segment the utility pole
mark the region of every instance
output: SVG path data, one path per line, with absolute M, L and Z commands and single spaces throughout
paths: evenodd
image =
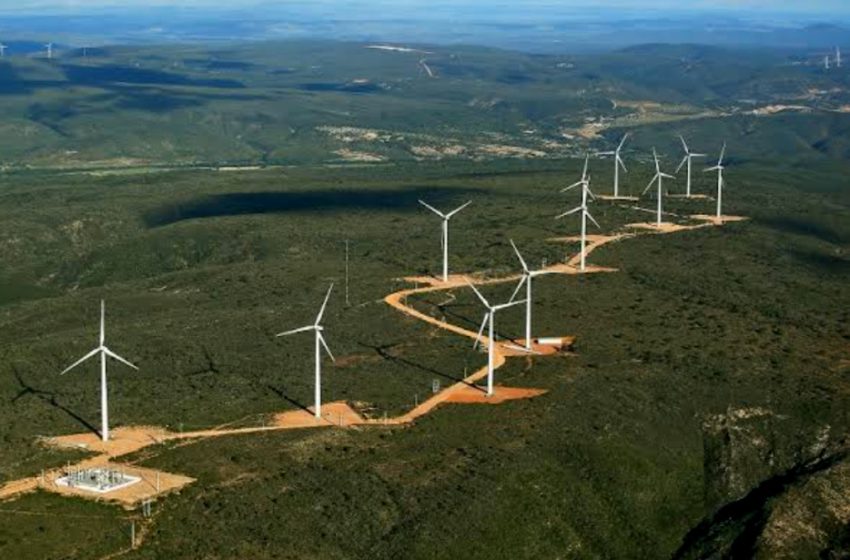
M 350 241 L 345 239 L 345 298 L 346 306 L 350 307 L 349 288 L 349 256 L 350 252 L 349 249 Z

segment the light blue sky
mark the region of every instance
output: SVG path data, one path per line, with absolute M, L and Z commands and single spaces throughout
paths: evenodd
M 572 7 L 616 7 L 638 9 L 642 8 L 681 11 L 714 9 L 777 12 L 800 11 L 811 13 L 845 13 L 850 11 L 850 0 L 808 0 L 804 2 L 783 0 L 572 0 L 525 0 L 520 3 L 531 10 L 536 6 L 552 9 L 568 9 Z M 167 6 L 202 8 L 230 8 L 264 4 L 283 8 L 289 5 L 301 5 L 314 4 L 328 6 L 339 4 L 348 6 L 357 5 L 368 6 L 378 4 L 387 5 L 399 10 L 405 6 L 422 7 L 434 3 L 423 0 L 315 0 L 308 2 L 301 0 L 241 0 L 235 3 L 212 0 L 0 0 L 0 11 L 11 12 L 48 10 L 46 11 L 86 11 L 86 9 Z M 483 6 L 502 3 L 485 0 L 456 0 L 453 4 L 479 5 Z M 514 6 L 519 8 L 520 2 L 515 2 Z

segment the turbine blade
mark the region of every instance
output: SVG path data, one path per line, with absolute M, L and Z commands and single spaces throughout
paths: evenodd
M 528 302 L 526 299 L 519 300 L 510 302 L 504 304 L 498 305 L 493 308 L 493 312 L 499 311 L 505 309 L 518 305 Z
M 588 211 L 586 214 L 586 215 L 593 223 L 597 228 L 597 229 L 601 229 L 601 227 L 592 216 Z
M 584 179 L 586 178 L 588 170 L 589 162 L 589 154 L 587 154 L 586 157 L 583 170 L 582 177 Z
M 659 175 L 656 175 L 650 182 L 641 194 L 646 194 L 646 193 L 654 184 L 659 177 Z
M 526 263 L 516 245 L 512 239 L 509 240 L 519 260 L 524 271 L 527 272 L 529 271 L 528 267 Z
M 99 353 L 103 347 L 99 346 L 99 347 L 86 354 L 86 355 L 62 371 L 59 375 L 63 375 Z
M 314 326 L 318 326 L 320 323 L 324 313 L 330 296 L 334 286 L 332 282 L 329 288 L 324 299 L 322 306 L 318 314 Z
M 567 187 L 563 188 L 560 192 L 566 192 L 575 188 L 581 185 L 583 185 L 584 181 L 579 181 Z
M 469 201 L 452 211 L 446 215 L 446 219 L 449 219 L 456 214 L 464 209 L 471 204 L 472 201 Z
M 315 326 L 313 325 L 295 329 L 284 332 L 279 333 L 274 336 L 278 337 L 282 337 L 287 336 L 294 334 L 315 330 Z
M 689 147 L 688 146 L 683 136 L 681 135 L 679 135 L 680 138 L 684 148 L 685 153 L 688 155 L 690 155 Z
M 670 179 L 674 179 L 676 178 L 672 175 L 664 173 L 660 173 L 660 177 L 668 178 Z
M 559 215 L 554 219 L 559 219 L 573 214 L 579 211 L 584 207 L 580 206 Z
M 719 166 L 715 166 L 708 168 L 705 169 L 704 172 L 708 172 L 719 171 L 722 169 L 722 166 L 718 165 Z
M 480 300 L 489 310 L 491 306 L 478 289 L 467 279 L 466 280 L 467 284 L 469 285 Z
M 529 279 L 531 275 L 529 272 L 527 275 L 523 275 L 516 287 L 509 300 L 509 302 L 513 302 L 523 285 L 526 281 L 530 281 Z
M 616 151 L 619 153 L 622 148 L 624 145 L 629 135 L 629 133 L 626 133 L 621 140 L 619 145 Z
M 592 201 L 596 201 L 596 196 L 590 188 L 589 186 L 589 182 L 587 182 L 585 187 L 592 200 Z
M 100 329 L 100 345 L 103 346 L 105 342 L 105 301 L 101 299 L 101 306 Z
M 324 336 L 319 332 L 318 334 L 319 340 L 324 349 L 328 355 L 334 363 L 336 362 L 335 358 L 325 340 Z
M 718 162 L 718 166 L 721 166 L 725 155 L 726 149 L 726 143 L 724 142 Z
M 441 212 L 432 206 L 426 203 L 420 199 L 419 203 L 431 211 L 439 216 L 444 219 L 446 219 L 446 216 Z
M 677 168 L 675 172 L 675 173 L 679 173 L 680 171 L 684 166 L 687 162 L 690 156 L 691 155 L 686 155 L 682 160 L 680 164 Z
M 490 311 L 484 313 L 484 317 L 473 345 L 473 349 L 477 349 L 481 343 L 481 338 L 488 319 Z
M 130 362 L 111 351 L 107 347 L 103 347 L 104 353 L 116 360 L 136 370 L 139 370 L 139 368 Z
M 657 173 L 660 173 L 660 166 L 659 162 L 658 155 L 655 148 L 653 146 L 653 154 Z
M 616 159 L 619 164 L 622 168 L 624 172 L 628 173 L 628 170 L 623 161 L 620 157 L 621 156 L 617 155 Z

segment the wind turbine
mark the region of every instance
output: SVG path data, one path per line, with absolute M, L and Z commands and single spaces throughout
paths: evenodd
M 586 258 L 585 254 L 586 242 L 587 220 L 589 218 L 597 228 L 601 229 L 599 225 L 589 212 L 587 205 L 588 195 L 595 199 L 595 197 L 589 187 L 590 179 L 587 173 L 588 163 L 588 158 L 586 158 L 584 169 L 581 180 L 563 189 L 562 193 L 579 186 L 582 186 L 582 201 L 580 206 L 556 216 L 556 220 L 581 211 L 582 215 L 581 232 L 581 243 L 580 270 L 584 273 L 586 266 Z
M 532 351 L 532 280 L 536 277 L 549 273 L 545 270 L 530 270 L 513 240 L 509 240 L 520 262 L 523 270 L 523 274 L 521 279 L 509 301 L 513 301 L 524 283 L 526 286 L 526 309 L 525 348 Z
M 662 201 L 663 195 L 662 182 L 663 178 L 668 178 L 673 179 L 674 177 L 661 171 L 658 156 L 654 147 L 653 149 L 653 154 L 655 163 L 656 173 L 641 195 L 645 194 L 657 181 L 658 188 L 657 195 L 657 219 L 656 223 L 657 227 L 660 227 L 662 223 Z
M 492 306 L 488 301 L 468 279 L 466 281 L 487 309 L 476 338 L 473 348 L 477 348 L 481 341 L 481 337 L 485 327 L 488 327 L 488 359 L 487 396 L 493 396 L 494 368 L 495 336 L 494 322 L 496 312 L 525 302 L 524 300 L 510 301 L 505 304 Z
M 50 42 L 46 44 L 45 45 L 46 50 L 47 54 L 47 58 L 52 60 L 53 48 L 53 44 L 54 43 Z
M 722 219 L 721 207 L 722 203 L 722 189 L 724 184 L 723 173 L 725 167 L 723 164 L 726 148 L 726 143 L 724 142 L 717 165 L 705 170 L 705 172 L 710 172 L 715 171 L 718 173 L 717 190 L 717 203 L 716 216 L 718 220 Z
M 450 219 L 456 214 L 472 203 L 469 201 L 457 208 L 446 214 L 443 213 L 421 200 L 419 200 L 420 204 L 442 218 L 442 230 L 441 243 L 443 250 L 443 281 L 448 282 L 448 227 Z
M 325 328 L 320 324 L 333 288 L 333 284 L 331 284 L 324 299 L 323 303 L 314 323 L 311 325 L 280 333 L 275 336 L 282 337 L 298 333 L 312 331 L 315 333 L 315 381 L 314 396 L 315 400 L 314 413 L 316 419 L 321 418 L 321 349 L 323 348 L 334 363 L 335 359 L 326 342 L 322 333 Z
M 613 195 L 615 199 L 619 197 L 619 172 L 621 166 L 623 171 L 627 173 L 628 171 L 620 155 L 622 149 L 629 135 L 627 132 L 622 138 L 620 143 L 615 151 L 611 152 L 603 152 L 598 155 L 610 155 L 614 156 L 614 191 Z
M 683 136 L 679 135 L 685 152 L 685 155 L 682 161 L 676 170 L 677 175 L 684 165 L 687 164 L 687 178 L 686 197 L 691 198 L 692 172 L 692 160 L 695 158 L 706 157 L 706 154 L 692 153 L 689 148 Z
M 0 43 L 0 58 L 5 57 L 5 51 L 7 50 L 8 46 L 4 44 Z
M 100 355 L 101 375 L 101 410 L 102 422 L 101 437 L 104 442 L 109 441 L 108 412 L 108 402 L 106 358 L 110 357 L 138 371 L 138 367 L 111 351 L 105 344 L 105 304 L 103 300 L 101 302 L 101 313 L 99 345 L 93 350 L 64 370 L 59 375 L 63 375 L 89 359 L 99 354 Z
M 835 55 L 835 64 L 836 68 L 841 68 L 842 62 L 841 55 L 841 51 L 839 46 L 836 46 Z
M 830 68 L 830 60 L 829 55 L 826 55 L 824 58 L 824 66 L 826 70 L 829 70 Z

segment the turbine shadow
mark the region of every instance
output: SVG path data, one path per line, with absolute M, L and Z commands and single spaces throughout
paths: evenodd
M 14 404 L 20 399 L 28 395 L 31 395 L 52 407 L 63 412 L 88 430 L 100 436 L 102 435 L 99 429 L 94 426 L 83 417 L 59 401 L 54 392 L 38 389 L 28 384 L 24 379 L 17 367 L 13 364 L 12 368 L 15 378 L 21 388 L 18 394 L 10 400 L 10 404 Z
M 387 350 L 397 345 L 395 344 L 377 346 L 362 342 L 357 342 L 361 346 L 370 349 L 374 351 L 385 360 L 400 364 L 441 377 L 456 383 L 463 383 L 470 387 L 477 388 L 476 385 L 466 382 L 465 379 L 419 364 L 407 359 L 392 354 Z
M 464 307 L 470 307 L 464 304 L 457 305 L 449 304 L 442 304 L 422 299 L 422 303 L 438 308 L 443 315 L 457 320 L 457 326 L 462 326 L 475 331 L 481 326 L 481 322 L 476 322 L 461 314 L 453 310 L 453 308 Z M 496 328 L 495 333 L 497 339 L 507 340 L 515 343 L 519 337 L 514 335 L 505 333 Z M 482 318 L 484 312 L 482 309 Z
M 283 390 L 277 388 L 270 384 L 266 384 L 265 387 L 272 392 L 292 405 L 313 415 L 313 411 L 308 408 L 307 406 L 285 394 Z

